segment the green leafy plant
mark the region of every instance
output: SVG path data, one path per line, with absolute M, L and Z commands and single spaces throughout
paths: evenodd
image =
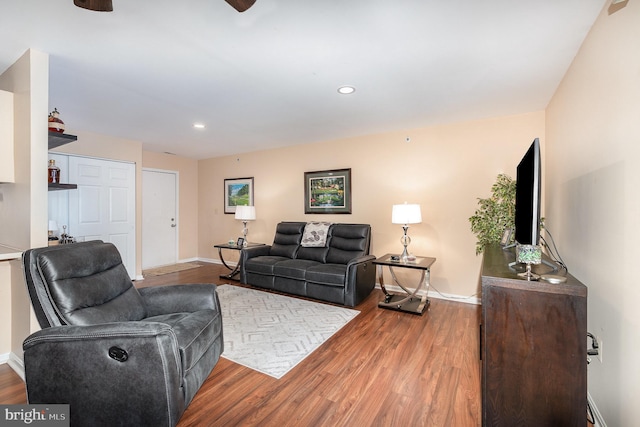
M 499 174 L 495 182 L 491 188 L 491 197 L 486 199 L 478 198 L 478 208 L 473 215 L 469 219 L 471 226 L 471 231 L 477 236 L 478 240 L 476 243 L 476 254 L 481 254 L 487 244 L 497 243 L 501 241 L 506 229 L 514 230 L 515 212 L 515 205 L 516 183 L 512 178 L 505 174 Z

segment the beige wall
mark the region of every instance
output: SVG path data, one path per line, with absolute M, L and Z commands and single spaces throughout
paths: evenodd
M 547 224 L 551 229 L 571 272 L 588 286 L 588 330 L 603 339 L 603 362 L 593 361 L 588 368 L 588 385 L 590 394 L 607 424 L 611 426 L 637 425 L 637 403 L 640 399 L 640 366 L 638 359 L 640 352 L 640 310 L 635 306 L 640 300 L 640 288 L 637 284 L 637 268 L 640 257 L 640 230 L 638 226 L 640 215 L 640 171 L 637 160 L 640 156 L 640 28 L 640 2 L 629 2 L 626 7 L 611 15 L 604 11 L 596 22 L 547 109 Z
M 168 154 L 143 151 L 143 168 L 147 168 L 178 172 L 179 197 L 178 204 L 178 227 L 179 231 L 178 260 L 186 260 L 196 258 L 198 254 L 198 161 Z
M 47 188 L 46 184 L 47 146 L 47 129 L 44 124 L 48 113 L 48 55 L 34 50 L 29 50 L 10 67 L 0 75 L 0 89 L 14 93 L 14 142 L 15 184 L 0 184 L 0 244 L 22 249 L 47 245 Z M 12 352 L 20 359 L 22 355 L 22 342 L 31 330 L 30 306 L 21 272 L 19 261 L 5 262 L 0 269 L 0 282 L 2 299 L 0 303 L 1 320 L 0 327 L 0 354 Z
M 400 251 L 401 226 L 391 224 L 391 205 L 406 202 L 422 204 L 423 223 L 411 226 L 409 231 L 412 241 L 410 248 L 413 253 L 438 258 L 432 269 L 432 284 L 442 293 L 468 297 L 478 292 L 480 257 L 475 256 L 475 236 L 471 233 L 468 218 L 475 212 L 478 197 L 487 197 L 498 173 L 506 173 L 514 177 L 517 163 L 533 140 L 544 135 L 544 112 L 432 127 L 401 132 L 367 136 L 203 160 L 199 163 L 199 255 L 203 258 L 218 258 L 213 245 L 239 236 L 242 226 L 232 215 L 224 215 L 223 198 L 223 182 L 224 178 L 254 177 L 257 220 L 250 223 L 248 239 L 255 242 L 271 243 L 277 222 L 284 220 L 304 221 L 325 220 L 336 222 L 367 223 L 372 225 L 372 252 L 377 256 Z M 303 181 L 304 171 L 352 168 L 353 207 L 351 215 L 304 215 Z

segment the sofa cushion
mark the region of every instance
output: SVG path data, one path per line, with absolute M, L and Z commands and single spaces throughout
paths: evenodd
M 331 231 L 331 237 L 329 243 L 329 250 L 326 261 L 327 263 L 346 264 L 351 260 L 368 254 L 370 241 L 370 226 L 366 225 L 340 224 L 335 224 Z
M 306 281 L 316 283 L 334 286 L 344 286 L 346 274 L 346 264 L 318 264 L 307 269 L 305 277 Z
M 296 255 L 296 259 L 302 259 L 315 261 L 323 263 L 326 261 L 326 257 L 329 249 L 325 247 L 300 247 Z
M 316 261 L 297 259 L 278 262 L 274 267 L 274 275 L 276 276 L 300 280 L 304 281 L 307 269 L 311 267 L 320 264 Z
M 249 259 L 245 263 L 244 268 L 247 273 L 254 273 L 266 275 L 274 275 L 274 267 L 277 263 L 289 260 L 290 258 L 285 257 L 281 256 L 261 256 Z
M 145 322 L 155 322 L 169 325 L 175 333 L 181 356 L 182 367 L 184 375 L 190 371 L 213 344 L 216 338 L 221 334 L 222 322 L 217 320 L 221 313 L 209 309 L 188 313 L 177 313 L 155 316 L 144 319 Z
M 273 243 L 270 250 L 270 255 L 291 258 L 295 258 L 298 249 L 301 241 L 305 223 L 303 222 L 282 222 L 277 225 L 276 232 Z
M 301 247 L 325 247 L 327 244 L 327 239 L 329 235 L 330 222 L 309 222 L 305 226 L 301 242 Z

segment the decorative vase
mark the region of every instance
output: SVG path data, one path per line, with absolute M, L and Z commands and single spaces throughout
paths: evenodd
M 48 121 L 48 127 L 49 131 L 57 132 L 59 133 L 63 133 L 65 129 L 65 125 L 63 121 L 59 117 L 59 113 L 55 107 L 54 110 L 49 114 Z
M 48 174 L 48 183 L 60 184 L 60 168 L 55 165 L 55 160 L 51 159 L 50 161 L 49 159 Z

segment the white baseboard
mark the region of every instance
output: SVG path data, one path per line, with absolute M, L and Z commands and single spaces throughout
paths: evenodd
M 436 292 L 432 286 L 429 291 L 428 296 L 430 298 L 440 299 L 450 301 L 459 302 L 476 305 L 481 305 L 481 299 L 475 295 L 469 296 L 463 296 L 452 294 L 445 294 L 437 291 Z M 385 288 L 391 292 L 395 292 L 404 293 L 404 292 L 399 286 L 393 285 L 385 284 Z M 425 291 L 421 291 L 417 293 L 420 296 L 424 295 Z M 377 281 L 375 288 L 381 289 L 380 285 Z
M 595 423 L 594 425 L 598 427 L 607 427 L 607 425 L 597 407 L 590 393 L 587 393 L 587 398 L 592 411 Z
M 216 259 L 202 258 L 197 258 L 197 261 L 205 262 L 214 264 L 223 265 L 223 264 L 220 260 Z M 237 263 L 236 262 L 226 261 L 227 265 L 234 267 Z
M 8 364 L 20 377 L 25 382 L 24 364 L 22 359 L 18 357 L 15 353 L 11 352 L 12 353 L 0 354 L 0 364 Z

